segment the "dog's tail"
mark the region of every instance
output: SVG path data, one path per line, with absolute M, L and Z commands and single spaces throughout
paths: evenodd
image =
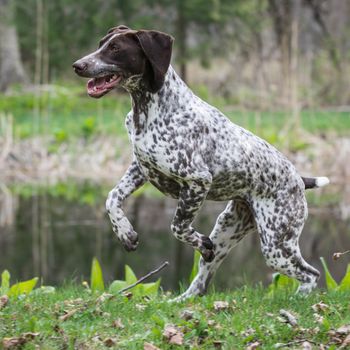
M 330 183 L 330 179 L 329 181 L 328 177 L 302 177 L 302 179 L 305 185 L 305 189 L 309 189 L 322 187 Z

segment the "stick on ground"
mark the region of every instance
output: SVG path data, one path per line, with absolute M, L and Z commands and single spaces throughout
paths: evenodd
M 168 261 L 165 261 L 163 264 L 156 269 L 150 272 L 136 281 L 136 282 L 120 290 L 119 293 L 122 293 L 126 291 L 131 289 L 137 285 L 141 283 L 150 277 L 157 273 L 163 269 L 170 264 L 169 263 Z

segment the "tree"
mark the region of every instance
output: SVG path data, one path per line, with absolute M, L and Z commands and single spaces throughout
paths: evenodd
M 27 82 L 27 78 L 23 66 L 20 55 L 16 26 L 14 24 L 14 9 L 13 2 L 9 0 L 0 0 L 0 90 L 3 91 L 7 90 L 12 84 L 19 83 L 23 83 Z

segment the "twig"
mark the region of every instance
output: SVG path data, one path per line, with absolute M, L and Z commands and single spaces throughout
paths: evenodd
M 150 272 L 136 281 L 136 282 L 120 290 L 119 293 L 122 293 L 133 288 L 134 287 L 139 284 L 153 275 L 157 273 L 170 264 L 169 263 L 168 261 L 165 261 L 163 264 L 156 269 Z

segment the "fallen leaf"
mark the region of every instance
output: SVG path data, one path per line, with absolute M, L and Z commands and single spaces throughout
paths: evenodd
M 225 342 L 223 341 L 215 340 L 217 341 L 213 341 L 213 345 L 215 349 L 221 349 Z
M 121 294 L 129 300 L 133 297 L 133 293 L 131 292 L 125 291 L 127 292 L 124 292 Z
M 350 332 L 350 324 L 346 325 L 344 325 L 340 327 L 336 330 L 336 333 L 339 335 L 348 335 Z
M 141 304 L 136 304 L 135 306 L 137 310 L 142 312 L 143 311 L 145 310 L 146 306 L 147 305 Z
M 60 320 L 64 322 L 65 321 L 74 315 L 79 309 L 72 309 L 74 310 L 66 311 L 65 310 L 65 314 L 59 317 Z
M 229 303 L 226 301 L 215 301 L 214 304 L 214 310 L 217 311 L 221 311 L 229 308 Z
M 209 319 L 207 323 L 209 327 L 210 326 L 215 326 L 216 324 L 215 320 L 211 319 Z
M 316 312 L 324 312 L 328 311 L 330 307 L 326 304 L 322 302 L 319 302 L 319 303 L 312 305 L 312 309 Z
M 297 320 L 297 319 L 293 314 L 286 310 L 282 309 L 279 312 L 280 314 L 283 318 L 285 323 L 289 323 L 292 327 L 296 327 L 298 325 Z
M 322 324 L 324 323 L 324 317 L 316 313 L 313 314 L 313 315 L 317 323 Z
M 302 344 L 302 350 L 312 350 L 312 346 L 308 341 L 304 341 Z
M 152 344 L 147 342 L 145 342 L 144 345 L 144 350 L 160 350 L 159 348 Z
M 246 348 L 246 350 L 253 350 L 257 349 L 260 345 L 260 344 L 257 340 L 256 342 L 249 344 Z
M 180 316 L 183 319 L 187 321 L 193 319 L 194 316 L 194 312 L 191 310 L 183 310 Z
M 113 321 L 113 327 L 117 328 L 118 329 L 124 329 L 125 327 L 120 318 L 116 319 L 118 320 Z
M 9 298 L 7 295 L 4 295 L 0 297 L 0 310 L 6 306 L 8 304 Z
M 165 337 L 169 344 L 180 345 L 184 344 L 183 343 L 183 334 L 180 329 L 179 329 L 174 325 L 170 324 L 166 324 L 163 333 L 164 338 Z
M 107 293 L 104 293 L 100 295 L 96 300 L 97 304 L 100 304 L 115 297 L 115 295 Z
M 103 340 L 103 344 L 107 347 L 112 347 L 116 345 L 116 340 L 112 338 L 105 338 L 107 339 Z
M 256 333 L 255 329 L 251 328 L 249 328 L 245 330 L 240 333 L 242 337 L 243 336 L 244 337 L 248 337 Z
M 346 336 L 346 337 L 339 348 L 340 349 L 346 348 L 346 347 L 350 345 L 350 334 Z
M 14 349 L 23 345 L 33 339 L 39 335 L 39 333 L 36 333 L 28 332 L 22 334 L 18 337 L 7 338 L 3 338 L 2 343 L 3 350 L 4 349 Z

